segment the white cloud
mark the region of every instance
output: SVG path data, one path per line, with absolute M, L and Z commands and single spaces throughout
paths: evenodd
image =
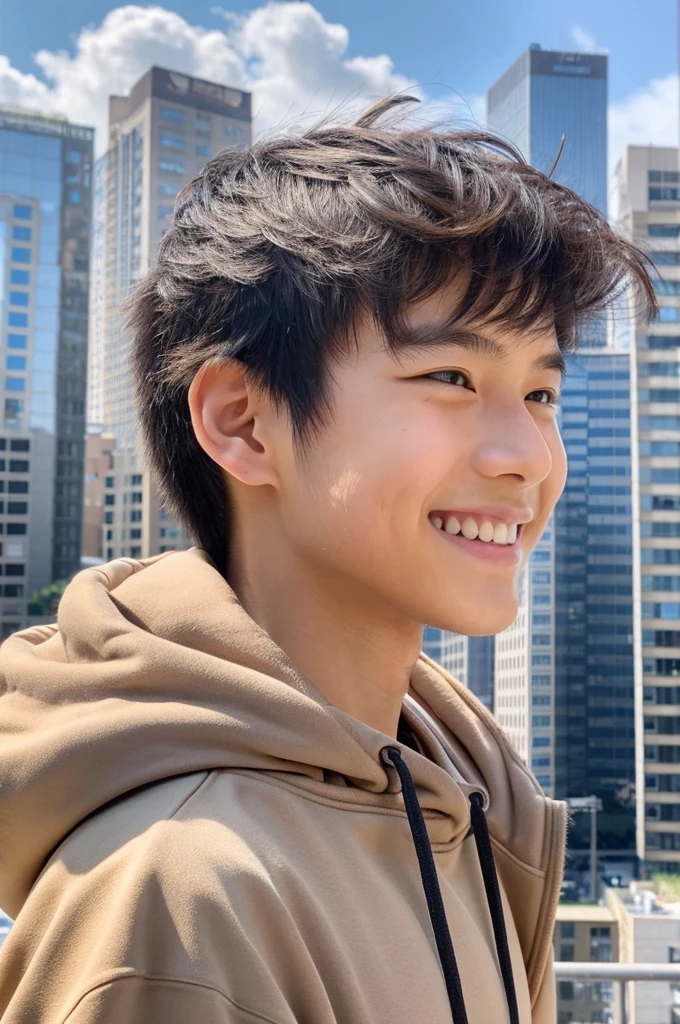
M 126 94 L 137 79 L 153 64 L 252 91 L 256 133 L 294 118 L 313 119 L 341 105 L 359 106 L 393 91 L 418 91 L 409 79 L 396 71 L 388 55 L 348 57 L 349 33 L 344 25 L 326 21 L 310 2 L 270 2 L 242 16 L 216 10 L 223 18 L 224 26 L 210 30 L 190 24 L 178 14 L 159 7 L 124 6 L 111 10 L 99 25 L 83 28 L 76 40 L 74 53 L 41 50 L 33 57 L 45 80 L 20 72 L 0 55 L 0 101 L 64 115 L 79 123 L 94 125 L 98 131 L 98 150 L 105 148 L 109 94 Z
M 570 29 L 570 35 L 579 51 L 593 52 L 596 48 L 596 44 L 594 36 L 578 24 L 574 24 Z
M 614 169 L 626 145 L 678 146 L 679 100 L 679 83 L 677 74 L 672 74 L 660 79 L 654 79 L 622 100 L 611 104 L 608 117 L 610 172 Z

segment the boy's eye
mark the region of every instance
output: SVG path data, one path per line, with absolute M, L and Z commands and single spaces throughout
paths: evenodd
M 440 380 L 445 383 L 452 383 L 450 377 L 461 377 L 465 380 L 467 380 L 466 376 L 462 371 L 454 370 L 441 370 L 443 371 L 438 371 L 425 375 L 426 379 L 435 379 Z
M 441 370 L 424 375 L 423 379 L 431 379 L 438 380 L 444 383 L 451 384 L 455 383 L 454 378 L 460 378 L 469 384 L 469 380 L 467 376 L 463 371 L 455 370 Z M 547 396 L 547 400 L 539 400 L 537 404 L 556 406 L 559 400 L 559 395 L 550 389 L 539 389 L 530 393 L 529 397 L 536 395 L 540 395 Z

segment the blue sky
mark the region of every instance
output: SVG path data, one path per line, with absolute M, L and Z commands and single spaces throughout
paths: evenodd
M 487 88 L 532 41 L 552 49 L 607 49 L 610 61 L 610 131 L 614 150 L 627 141 L 675 144 L 677 136 L 677 96 L 678 34 L 675 0 L 565 0 L 560 5 L 549 0 L 368 0 L 317 0 L 313 3 L 225 2 L 220 10 L 212 0 L 168 0 L 154 8 L 144 5 L 117 5 L 101 0 L 23 0 L 0 13 L 0 101 L 56 110 L 84 123 L 95 123 L 103 137 L 107 94 L 127 89 L 147 64 L 157 63 L 253 89 L 260 129 L 299 111 L 336 102 L 353 93 L 370 97 L 416 81 L 427 98 L 451 102 L 459 94 L 480 117 Z

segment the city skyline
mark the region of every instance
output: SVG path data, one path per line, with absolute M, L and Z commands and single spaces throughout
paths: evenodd
M 86 15 L 80 3 L 69 3 L 56 24 L 49 11 L 35 19 L 6 19 L 0 62 L 0 102 L 56 110 L 99 129 L 99 153 L 105 147 L 107 95 L 125 92 L 154 63 L 253 92 L 254 134 L 300 116 L 308 121 L 353 99 L 360 103 L 395 90 L 418 88 L 431 113 L 484 121 L 484 96 L 490 84 L 534 41 L 546 49 L 610 53 L 609 122 L 611 172 L 625 144 L 677 144 L 677 62 L 674 3 L 663 0 L 658 17 L 652 19 L 632 0 L 616 5 L 610 0 L 594 7 L 575 1 L 564 10 L 532 2 L 523 3 L 520 17 L 496 0 L 485 0 L 483 12 L 438 0 L 427 0 L 416 19 L 406 17 L 405 7 L 398 3 L 385 20 L 378 5 L 330 2 L 256 5 L 232 4 L 227 11 L 177 0 L 160 8 L 120 7 L 107 3 L 88 5 Z M 38 12 L 43 0 L 30 0 Z

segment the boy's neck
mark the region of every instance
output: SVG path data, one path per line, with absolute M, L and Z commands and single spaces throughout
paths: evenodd
M 396 738 L 402 703 L 422 644 L 422 626 L 409 622 L 395 610 L 377 606 L 374 593 L 370 595 L 349 589 L 346 580 L 320 579 L 313 566 L 290 563 L 290 559 L 264 558 L 252 555 L 247 571 L 243 563 L 231 566 L 229 582 L 248 614 L 265 630 L 299 670 L 334 706 L 367 725 L 391 737 Z

